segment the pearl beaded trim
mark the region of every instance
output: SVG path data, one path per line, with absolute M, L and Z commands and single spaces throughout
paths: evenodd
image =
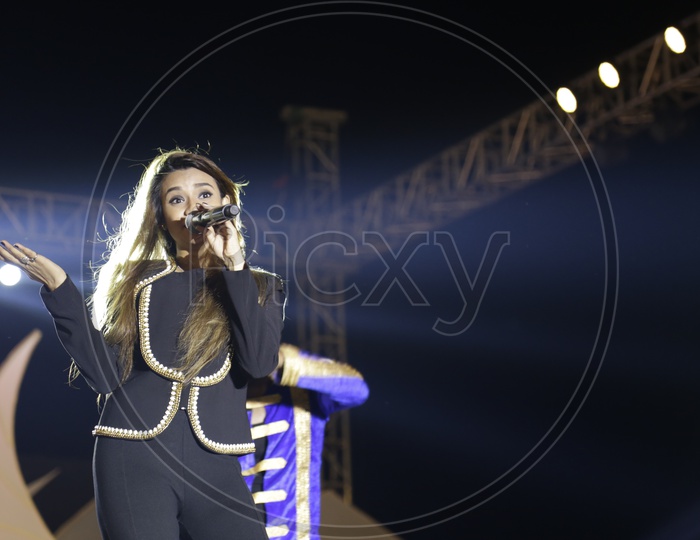
M 149 314 L 149 310 L 151 291 L 151 285 L 150 283 L 144 288 L 139 305 L 139 329 L 141 337 L 140 342 L 142 355 L 147 364 L 153 371 L 162 376 L 175 381 L 182 382 L 186 379 L 182 371 L 166 366 L 157 361 L 152 351 L 150 343 Z M 192 379 L 192 384 L 196 386 L 210 386 L 222 381 L 230 371 L 231 366 L 230 353 L 227 355 L 223 365 L 216 373 L 206 376 L 197 376 Z
M 152 283 L 158 279 L 176 270 L 176 266 L 169 258 L 166 262 L 166 267 L 162 271 L 155 274 L 138 282 L 135 288 L 134 293 L 134 300 L 143 287 Z
M 194 432 L 199 441 L 207 448 L 217 453 L 226 454 L 246 454 L 255 452 L 255 443 L 245 443 L 229 444 L 216 442 L 209 439 L 205 434 L 200 423 L 197 405 L 199 394 L 199 387 L 193 387 L 190 392 L 189 400 L 187 409 Z
M 137 430 L 98 425 L 93 430 L 93 435 L 97 435 L 134 440 L 142 440 L 151 439 L 163 432 L 170 423 L 177 412 L 183 385 L 177 382 L 173 382 L 169 402 L 163 417 L 157 425 L 153 428 L 145 430 Z

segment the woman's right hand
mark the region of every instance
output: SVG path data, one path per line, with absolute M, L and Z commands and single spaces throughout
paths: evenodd
M 20 244 L 13 245 L 3 239 L 0 243 L 2 249 L 0 249 L 0 261 L 16 266 L 23 270 L 31 280 L 38 282 L 44 285 L 48 290 L 53 291 L 58 287 L 66 280 L 67 276 L 66 272 L 58 265 L 51 260 Z

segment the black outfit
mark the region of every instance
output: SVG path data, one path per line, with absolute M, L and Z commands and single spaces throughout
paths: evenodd
M 107 396 L 97 427 L 93 468 L 98 519 L 104 538 L 112 540 L 135 539 L 175 539 L 182 536 L 205 540 L 216 538 L 264 539 L 268 537 L 242 476 L 237 456 L 255 451 L 245 407 L 247 380 L 271 374 L 277 364 L 283 320 L 284 293 L 278 279 L 268 276 L 265 304 L 258 303 L 258 288 L 250 269 L 216 273 L 219 283 L 216 291 L 230 323 L 231 345 L 186 385 L 178 369 L 177 338 L 190 305 L 200 287 L 213 285 L 205 282 L 203 269 L 177 273 L 170 262 L 154 274 L 141 279 L 134 293 L 138 314 L 139 338 L 135 347 L 133 369 L 127 381 L 121 385 L 117 351 L 106 345 L 100 332 L 93 327 L 82 296 L 69 278 L 52 293 L 42 287 L 42 299 L 54 319 L 59 339 L 93 390 Z

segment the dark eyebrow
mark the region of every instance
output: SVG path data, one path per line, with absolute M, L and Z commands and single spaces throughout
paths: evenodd
M 213 188 L 216 186 L 212 186 L 212 184 L 208 182 L 202 182 L 194 185 L 195 188 L 204 187 L 208 187 Z M 172 191 L 182 189 L 181 186 L 174 186 L 166 190 L 165 195 L 166 195 Z

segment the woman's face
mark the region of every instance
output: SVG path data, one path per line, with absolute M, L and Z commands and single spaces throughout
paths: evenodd
M 187 215 L 193 212 L 213 208 L 230 203 L 228 196 L 222 197 L 215 179 L 206 173 L 194 168 L 173 171 L 164 178 L 161 188 L 161 200 L 166 228 L 175 242 L 178 251 L 190 251 L 193 245 L 200 245 L 202 241 L 202 234 L 192 234 L 186 226 L 185 221 Z

